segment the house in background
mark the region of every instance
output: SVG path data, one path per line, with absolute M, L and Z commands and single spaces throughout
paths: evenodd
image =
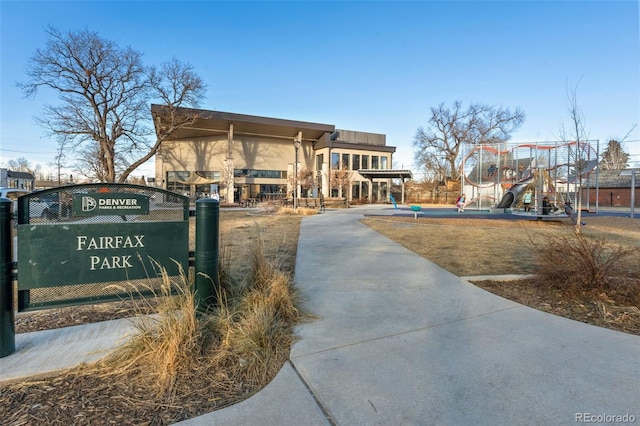
M 197 198 L 198 194 L 207 194 L 217 190 L 223 201 L 234 202 L 249 199 L 290 198 L 293 194 L 297 176 L 298 186 L 297 193 L 304 197 L 344 197 L 350 200 L 365 200 L 371 202 L 387 202 L 392 178 L 411 178 L 411 171 L 392 171 L 394 147 L 386 145 L 386 135 L 338 129 L 333 125 L 198 109 L 180 108 L 173 113 L 190 118 L 191 124 L 181 127 L 160 145 L 155 162 L 155 182 L 157 186 Z M 152 105 L 152 112 L 157 134 L 162 134 L 171 112 L 166 106 Z
M 25 189 L 31 191 L 35 190 L 35 179 L 33 174 L 25 172 L 12 171 L 1 167 L 0 172 L 0 187 L 11 188 Z
M 583 205 L 588 199 L 589 205 L 595 206 L 597 200 L 598 206 L 631 207 L 631 185 L 632 177 L 629 170 L 599 170 L 598 173 L 591 173 L 587 181 L 583 183 L 582 195 Z M 637 173 L 635 180 L 635 207 L 640 207 L 640 194 L 638 190 L 640 187 L 640 177 Z

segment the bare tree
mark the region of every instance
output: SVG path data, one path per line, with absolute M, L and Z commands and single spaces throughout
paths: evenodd
M 574 224 L 576 234 L 581 234 L 582 218 L 582 198 L 581 196 L 584 174 L 588 159 L 588 136 L 585 127 L 585 119 L 584 114 L 577 101 L 577 87 L 571 90 L 567 89 L 567 109 L 571 122 L 571 127 L 568 132 L 562 124 L 561 126 L 561 137 L 563 141 L 567 142 L 571 141 L 576 143 L 576 148 L 570 155 L 570 159 L 574 164 L 575 182 L 576 186 L 575 195 L 575 211 Z
M 624 149 L 621 143 L 615 139 L 611 139 L 608 143 L 606 148 L 602 155 L 599 165 L 603 170 L 618 170 L 628 168 L 629 155 Z
M 103 155 L 98 144 L 89 144 L 79 147 L 76 151 L 76 162 L 74 168 L 75 173 L 83 176 L 92 181 L 105 182 L 110 182 L 108 175 L 108 171 L 105 167 L 106 163 L 103 159 Z M 117 151 L 114 152 L 113 163 L 116 176 L 122 176 L 123 172 L 129 165 L 125 155 Z M 125 182 L 127 178 L 118 180 L 120 182 Z
M 304 168 L 298 172 L 298 181 L 301 187 L 308 195 L 310 191 L 312 192 L 317 187 L 317 183 L 314 178 L 313 174 L 313 170 L 308 168 Z
M 205 87 L 201 78 L 194 73 L 191 67 L 174 59 L 157 68 L 144 66 L 141 53 L 129 47 L 121 48 L 112 41 L 99 37 L 97 33 L 86 30 L 75 32 L 63 33 L 52 27 L 47 27 L 45 31 L 50 36 L 44 49 L 37 49 L 29 61 L 27 71 L 28 80 L 18 85 L 27 97 L 34 97 L 41 88 L 51 89 L 58 95 L 59 105 L 47 105 L 37 121 L 63 144 L 71 149 L 80 153 L 81 169 L 94 169 L 99 180 L 106 182 L 124 182 L 132 171 L 155 155 L 161 142 L 186 123 L 190 123 L 195 118 L 177 114 L 168 114 L 169 119 L 162 123 L 162 131 L 156 134 L 151 124 L 150 101 L 159 100 L 173 113 L 181 106 L 196 106 L 203 95 Z M 130 159 L 126 166 L 120 162 L 123 158 Z M 94 154 L 94 158 L 87 158 L 88 153 Z M 88 145 L 95 147 L 87 150 Z
M 62 169 L 66 167 L 67 156 L 67 152 L 64 143 L 60 143 L 56 151 L 56 156 L 54 157 L 54 161 L 50 162 L 48 165 L 56 170 L 57 185 L 58 183 L 59 187 L 62 183 Z
M 344 163 L 340 162 L 337 170 L 333 170 L 330 172 L 329 183 L 331 189 L 339 190 L 338 191 L 339 196 L 347 197 L 348 190 L 353 180 L 353 173 Z
M 417 130 L 413 143 L 415 149 L 414 156 L 416 163 L 424 167 L 426 171 L 438 176 L 443 176 L 451 180 L 458 180 L 460 176 L 459 163 L 461 159 L 459 155 L 463 143 L 479 144 L 484 143 L 496 143 L 508 141 L 512 134 L 524 121 L 524 114 L 519 108 L 512 112 L 508 109 L 480 104 L 472 104 L 466 110 L 460 101 L 456 101 L 451 109 L 441 104 L 437 107 L 432 107 L 429 127 L 425 129 L 421 127 Z
M 41 170 L 41 166 L 37 163 L 34 167 L 25 157 L 20 157 L 16 159 L 12 159 L 7 162 L 8 167 L 12 170 L 18 172 L 25 172 L 31 174 L 35 177 L 37 173 Z
M 221 179 L 222 186 L 225 190 L 225 200 L 228 204 L 234 202 L 234 186 L 234 166 L 233 159 L 229 158 L 224 161 L 222 168 Z

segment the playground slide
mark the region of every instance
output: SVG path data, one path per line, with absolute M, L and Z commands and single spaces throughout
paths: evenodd
M 504 195 L 500 202 L 497 206 L 497 208 L 510 208 L 514 204 L 516 200 L 518 200 L 521 193 L 527 186 L 529 182 L 523 183 L 517 183 L 510 187 L 508 191 Z

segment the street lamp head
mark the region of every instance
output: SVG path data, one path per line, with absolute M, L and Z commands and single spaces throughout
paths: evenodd
M 302 133 L 303 132 L 299 131 L 294 139 L 294 145 L 297 150 L 300 146 L 302 141 Z

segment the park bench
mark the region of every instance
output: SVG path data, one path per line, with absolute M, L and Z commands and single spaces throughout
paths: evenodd
M 240 206 L 243 207 L 247 208 L 250 207 L 256 207 L 257 205 L 257 199 L 255 198 L 249 198 L 241 200 L 240 201 Z

